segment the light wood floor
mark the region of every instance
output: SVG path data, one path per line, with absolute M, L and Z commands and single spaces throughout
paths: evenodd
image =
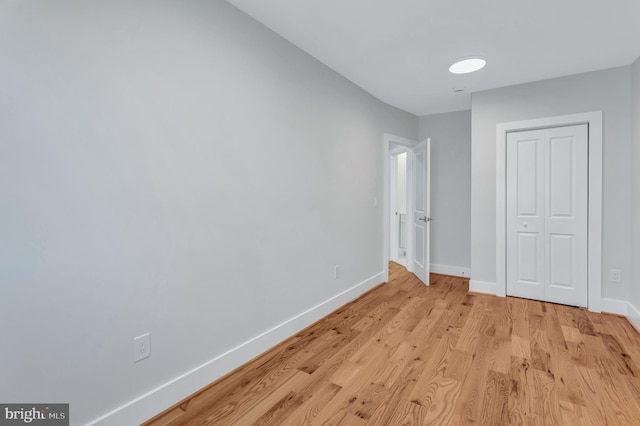
M 564 306 L 521 299 L 469 294 L 467 280 L 432 274 L 430 287 L 426 287 L 399 265 L 391 264 L 389 283 L 378 287 L 155 418 L 148 425 L 390 425 L 441 425 L 476 424 L 499 425 L 640 425 L 640 337 L 626 319 Z

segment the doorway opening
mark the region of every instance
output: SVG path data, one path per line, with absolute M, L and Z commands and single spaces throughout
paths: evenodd
M 390 169 L 390 260 L 407 267 L 408 238 L 407 205 L 407 154 L 406 147 L 400 146 L 391 147 Z
M 388 282 L 388 261 L 398 261 L 406 267 L 408 271 L 414 273 L 425 285 L 429 285 L 429 267 L 430 191 L 430 139 L 419 142 L 391 135 L 384 135 L 383 148 L 384 157 L 383 166 L 384 188 L 383 205 L 383 279 Z M 398 185 L 399 180 L 405 181 L 404 185 Z M 398 155 L 403 153 L 407 155 L 398 159 Z M 401 169 L 405 170 L 403 179 Z

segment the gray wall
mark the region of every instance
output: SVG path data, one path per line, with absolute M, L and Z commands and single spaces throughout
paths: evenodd
M 630 272 L 630 164 L 631 130 L 630 114 L 631 108 L 631 68 L 627 66 L 486 91 L 472 94 L 472 148 L 471 179 L 472 185 L 471 208 L 471 279 L 495 284 L 496 276 L 496 210 L 496 123 L 506 122 L 601 110 L 604 122 L 603 156 L 603 296 L 627 301 Z M 623 282 L 615 284 L 609 282 L 609 272 L 611 268 L 622 269 Z
M 81 424 L 135 398 L 382 271 L 382 206 L 374 207 L 373 198 L 382 199 L 383 132 L 417 139 L 418 118 L 382 103 L 223 1 L 119 0 L 105 2 L 32 0 L 28 2 L 1 2 L 0 11 L 0 257 L 2 348 L 0 352 L 0 402 L 70 402 L 73 424 Z M 132 337 L 151 331 L 152 357 L 133 365 Z M 334 281 L 333 265 L 342 264 L 342 277 Z
M 431 215 L 434 219 L 431 225 L 431 251 L 430 258 L 432 264 L 466 268 L 470 268 L 470 253 L 471 153 L 471 110 L 422 116 L 419 125 L 419 141 L 431 137 L 431 151 L 432 155 L 431 166 Z
M 630 300 L 636 309 L 640 309 L 640 57 L 632 66 L 632 98 L 633 102 L 632 115 L 632 126 L 633 142 L 631 159 L 632 163 L 631 171 L 632 177 L 632 190 L 631 194 L 632 212 L 631 216 L 632 224 L 632 254 L 631 263 L 634 269 L 632 277 L 630 281 Z

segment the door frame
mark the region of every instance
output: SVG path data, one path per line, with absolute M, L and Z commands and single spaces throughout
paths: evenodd
M 392 143 L 404 146 L 408 148 L 415 146 L 418 142 L 415 140 L 389 134 L 384 134 L 383 137 L 383 254 L 382 258 L 383 276 L 383 281 L 386 282 L 389 280 L 389 271 L 388 264 L 390 260 L 390 166 L 391 156 L 390 147 Z M 412 250 L 410 242 L 408 239 L 407 256 L 407 270 L 411 271 L 411 266 L 409 260 L 412 259 Z M 409 176 L 409 165 L 407 168 L 407 192 L 410 190 L 409 185 L 410 181 Z M 412 213 L 407 207 L 407 222 L 411 217 Z
M 587 124 L 588 128 L 588 199 L 588 269 L 587 273 L 588 299 L 588 310 L 600 313 L 602 306 L 602 161 L 602 142 L 603 138 L 602 111 L 595 111 L 583 113 L 503 123 L 497 124 L 496 129 L 496 295 L 506 297 L 506 149 L 507 133 L 518 131 Z

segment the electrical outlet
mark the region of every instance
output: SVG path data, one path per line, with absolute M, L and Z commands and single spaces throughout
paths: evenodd
M 134 338 L 134 362 L 136 362 L 149 357 L 150 355 L 150 333 L 147 333 L 140 336 Z
M 334 278 L 336 279 L 340 278 L 341 268 L 340 264 L 335 266 Z
M 610 274 L 610 280 L 611 282 L 620 283 L 621 281 L 621 270 L 613 269 L 611 269 Z

